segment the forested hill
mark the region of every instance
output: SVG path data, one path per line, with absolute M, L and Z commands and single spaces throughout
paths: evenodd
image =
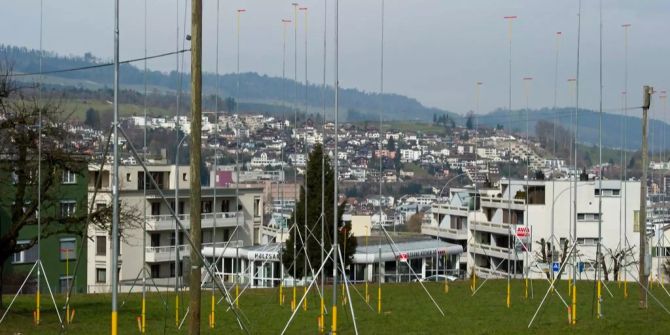
M 293 80 L 279 78 L 250 72 L 239 74 L 239 98 L 240 102 L 285 105 L 289 106 L 295 103 L 296 88 Z M 390 120 L 412 120 L 429 121 L 433 119 L 434 114 L 447 114 L 453 118 L 460 119 L 457 115 L 440 109 L 426 107 L 415 99 L 395 94 L 383 94 L 384 118 Z M 364 92 L 356 89 L 340 89 L 341 111 L 349 121 L 377 120 L 382 104 L 380 94 Z M 109 66 L 101 66 L 89 69 L 50 74 L 47 79 L 50 84 L 59 84 L 93 89 L 112 86 L 113 68 Z M 15 73 L 32 73 L 39 72 L 39 51 L 20 47 L 0 45 L 0 59 L 9 61 Z M 87 53 L 82 56 L 63 56 L 50 52 L 45 52 L 42 61 L 42 68 L 44 72 L 100 65 L 110 62 Z M 147 81 L 151 90 L 174 92 L 178 88 L 180 79 L 177 71 L 167 73 L 156 71 L 147 71 Z M 138 67 L 142 63 L 135 63 L 137 66 L 130 64 L 120 64 L 120 81 L 124 88 L 141 89 L 144 84 L 144 70 Z M 314 112 L 322 110 L 324 93 L 321 85 L 310 84 L 306 90 L 310 107 Z M 235 96 L 237 85 L 237 75 L 233 74 L 220 75 L 220 85 L 223 97 Z M 207 94 L 215 94 L 216 84 L 216 74 L 206 72 L 203 76 L 203 91 Z M 334 98 L 334 89 L 329 86 L 325 92 L 326 106 L 333 106 Z M 190 76 L 186 73 L 181 77 L 182 89 L 188 92 Z M 302 83 L 298 83 L 298 101 L 304 101 L 305 87 Z
M 603 131 L 603 146 L 613 148 L 621 148 L 623 141 L 622 134 L 626 134 L 626 149 L 633 150 L 640 150 L 642 141 L 642 124 L 639 110 L 634 110 L 628 113 L 636 116 L 626 116 L 618 114 L 603 113 L 602 127 Z M 555 120 L 566 129 L 571 129 L 570 125 L 573 120 L 574 108 L 560 108 L 555 110 L 550 108 L 545 108 L 537 110 L 530 110 L 528 114 L 528 128 L 531 135 L 544 136 L 548 134 L 537 134 L 536 124 L 540 121 L 554 122 Z M 500 109 L 479 117 L 479 125 L 494 127 L 500 124 L 507 130 L 511 121 L 512 131 L 526 133 L 526 110 L 514 110 L 511 114 L 506 110 Z M 593 110 L 579 109 L 578 114 L 578 141 L 583 144 L 592 145 L 597 145 L 599 140 L 599 113 Z M 670 147 L 670 127 L 667 123 L 654 119 L 649 120 L 649 149 L 655 151 Z

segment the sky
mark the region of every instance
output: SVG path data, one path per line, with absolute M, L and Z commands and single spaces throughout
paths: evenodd
M 550 107 L 554 105 L 554 91 L 557 106 L 575 106 L 575 94 L 567 80 L 577 76 L 577 50 L 578 0 L 479 0 L 457 1 L 421 0 L 385 0 L 384 31 L 384 92 L 411 96 L 425 105 L 441 108 L 462 114 L 477 109 L 476 83 L 481 81 L 479 113 L 508 107 L 510 82 L 508 70 L 510 43 L 508 23 L 503 17 L 516 16 L 511 29 L 512 65 L 511 84 L 513 109 Z M 334 84 L 334 0 L 302 0 L 299 5 L 308 9 L 297 13 L 297 54 L 296 51 L 294 10 L 291 1 L 271 0 L 204 0 L 203 71 L 215 72 L 217 60 L 217 7 L 218 3 L 219 73 L 236 72 L 237 48 L 237 9 L 247 9 L 240 17 L 240 72 L 252 71 L 281 78 L 284 65 L 286 77 L 305 81 L 305 57 L 307 61 L 307 78 L 311 84 L 323 82 L 324 26 L 327 30 L 326 68 L 328 85 Z M 603 32 L 603 109 L 607 112 L 620 112 L 624 87 L 625 42 L 623 23 L 630 24 L 628 42 L 628 106 L 639 105 L 643 84 L 651 84 L 659 91 L 670 87 L 668 80 L 670 48 L 665 34 L 670 31 L 670 1 L 604 0 L 602 12 Z M 43 4 L 43 49 L 65 55 L 83 55 L 86 51 L 108 61 L 113 55 L 114 1 L 68 0 L 41 0 Z M 341 87 L 379 93 L 381 86 L 381 0 L 339 0 L 339 78 Z M 185 0 L 146 0 L 147 55 L 173 51 L 184 43 L 184 26 L 190 29 L 190 3 Z M 599 103 L 599 0 L 582 0 L 579 96 L 580 106 L 598 110 Z M 40 0 L 6 1 L 0 16 L 0 43 L 38 49 L 40 45 Z M 144 56 L 145 0 L 120 0 L 120 56 L 122 60 Z M 177 67 L 175 55 L 147 62 L 150 69 L 170 72 Z M 282 19 L 293 19 L 286 31 L 286 58 L 282 52 L 284 37 Z M 656 118 L 665 118 L 657 102 L 655 112 Z M 305 54 L 305 33 L 307 37 L 307 58 Z M 328 12 L 324 23 L 324 3 Z M 190 68 L 186 56 L 185 71 Z

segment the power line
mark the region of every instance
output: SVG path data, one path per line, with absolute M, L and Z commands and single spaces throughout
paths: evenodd
M 11 74 L 10 76 L 19 77 L 43 75 L 72 72 L 113 66 L 115 64 L 112 62 L 107 62 L 109 63 L 104 63 L 80 67 L 65 69 L 48 71 L 44 71 L 28 73 Z M 149 56 L 127 60 L 118 62 L 120 64 L 125 64 L 142 61 L 165 57 L 177 54 L 180 54 L 191 51 L 189 47 L 189 49 L 183 49 L 176 51 L 170 52 Z

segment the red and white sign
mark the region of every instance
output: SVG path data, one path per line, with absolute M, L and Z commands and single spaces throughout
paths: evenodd
M 515 241 L 514 245 L 517 252 L 530 252 L 532 247 L 531 244 L 532 244 L 531 237 L 532 236 L 530 227 L 526 226 L 517 226 L 515 235 L 516 235 Z
M 516 229 L 516 234 L 518 238 L 530 237 L 531 233 L 530 228 L 526 226 L 518 226 Z
M 398 259 L 402 262 L 407 262 L 408 260 L 408 254 L 406 253 L 399 253 Z

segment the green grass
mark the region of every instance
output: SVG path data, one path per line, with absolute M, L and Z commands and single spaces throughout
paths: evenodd
M 546 281 L 533 281 L 535 298 L 524 299 L 523 283 L 517 280 L 512 282 L 512 307 L 506 308 L 506 281 L 490 281 L 473 297 L 466 282 L 451 283 L 448 294 L 443 293 L 443 284 L 430 283 L 427 287 L 446 314 L 443 318 L 418 284 L 388 284 L 383 286 L 383 313 L 379 315 L 368 308 L 357 294 L 352 291 L 359 333 L 364 334 L 559 334 L 571 333 L 592 334 L 624 334 L 629 333 L 670 334 L 670 317 L 650 298 L 648 311 L 637 308 L 637 286 L 629 285 L 630 297 L 623 300 L 623 290 L 614 283 L 608 284 L 615 297 L 604 296 L 604 319 L 599 320 L 591 315 L 593 282 L 578 283 L 578 320 L 575 326 L 567 325 L 567 311 L 556 295 L 550 295 L 532 327 L 528 330 L 527 326 L 548 287 Z M 277 302 L 277 289 L 248 290 L 241 298 L 240 307 L 248 319 L 252 334 L 279 334 L 290 317 L 290 289 L 286 290 L 287 304 L 281 308 Z M 74 323 L 67 327 L 67 334 L 92 334 L 109 333 L 110 295 L 76 295 L 70 303 L 76 311 Z M 0 328 L 0 334 L 56 334 L 59 330 L 57 319 L 47 300 L 43 299 L 43 320 L 40 326 L 33 326 L 34 296 L 21 296 Z M 147 332 L 153 334 L 178 332 L 174 325 L 174 294 L 167 295 L 168 303 L 167 310 L 157 294 L 150 294 L 147 305 Z M 210 292 L 203 295 L 202 325 L 203 333 L 242 334 L 232 316 L 222 304 L 217 307 L 217 323 L 214 331 L 208 329 L 207 316 L 209 312 Z M 140 314 L 140 294 L 120 295 L 120 301 L 127 301 L 119 311 L 120 334 L 138 333 L 136 317 Z M 307 313 L 301 309 L 289 329 L 289 334 L 317 334 L 318 299 L 316 295 L 310 295 Z M 339 334 L 350 334 L 354 332 L 348 307 L 339 305 L 338 310 L 339 321 L 338 326 Z M 670 299 L 661 288 L 655 287 L 652 291 L 666 306 L 670 306 Z M 376 308 L 376 285 L 370 285 L 371 304 Z M 567 299 L 567 286 L 563 281 L 557 289 Z M 64 297 L 56 296 L 57 301 L 62 305 Z M 180 332 L 187 333 L 186 323 Z M 5 304 L 11 297 L 5 295 Z M 332 295 L 328 289 L 327 299 Z M 330 316 L 325 324 L 330 325 Z M 363 286 L 357 288 L 363 293 Z

